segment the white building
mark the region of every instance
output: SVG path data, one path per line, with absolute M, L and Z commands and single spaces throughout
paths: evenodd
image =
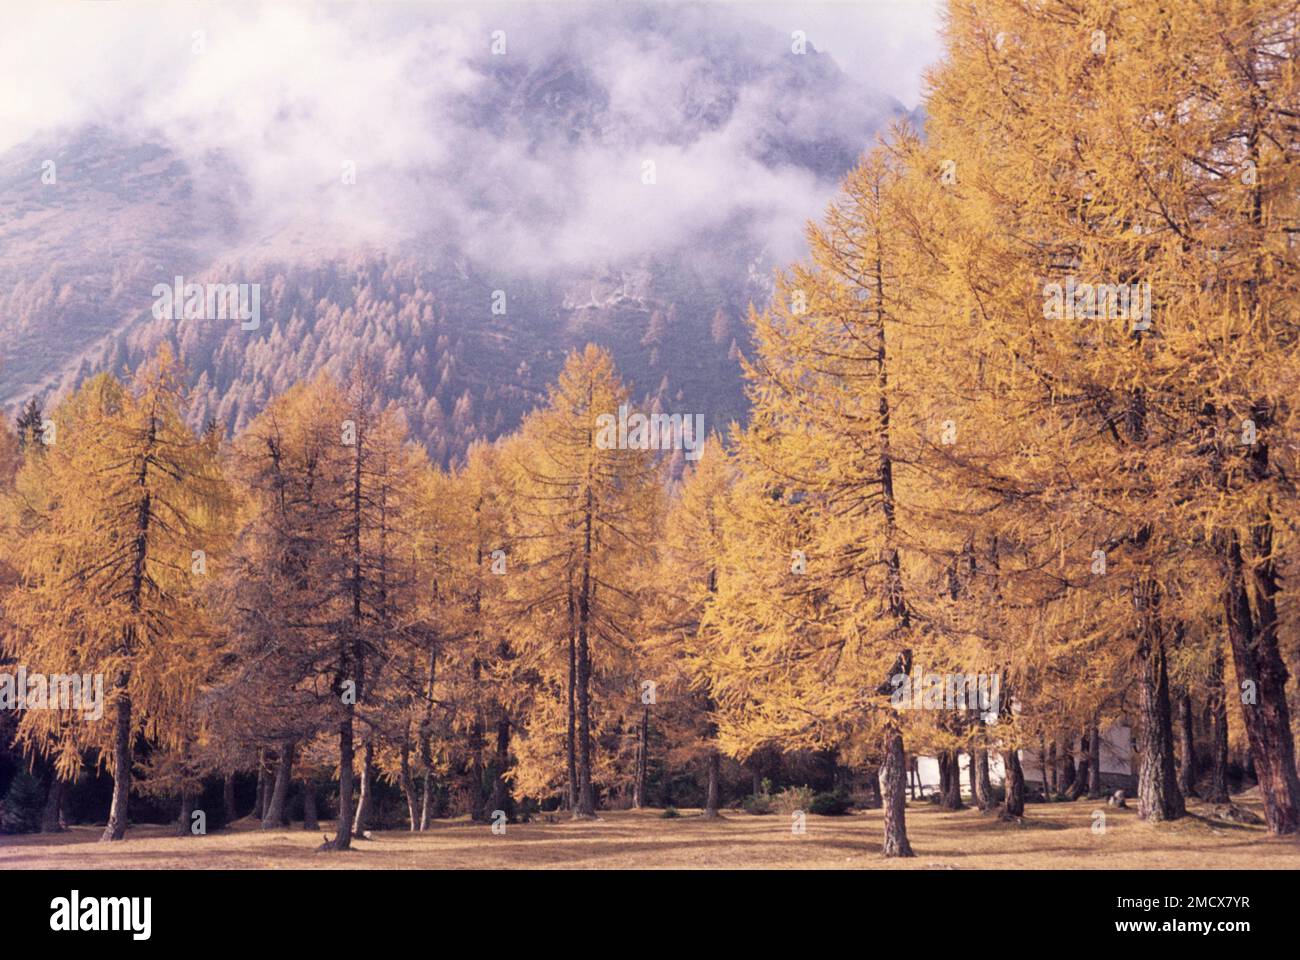
M 1100 731 L 1100 743 L 1102 786 L 1107 789 L 1126 789 L 1131 793 L 1135 785 L 1136 771 L 1133 765 L 1134 750 L 1131 729 L 1127 724 L 1117 723 Z M 939 786 L 940 779 L 937 758 L 922 756 L 917 758 L 918 796 L 927 796 Z M 1027 788 L 1032 789 L 1042 786 L 1043 778 L 1036 747 L 1019 751 L 1021 765 Z M 1003 779 L 1003 765 L 996 751 L 991 751 L 989 758 L 991 782 L 999 785 Z M 969 757 L 963 752 L 959 759 L 962 791 L 970 794 Z M 1075 749 L 1076 768 L 1081 759 L 1076 740 Z

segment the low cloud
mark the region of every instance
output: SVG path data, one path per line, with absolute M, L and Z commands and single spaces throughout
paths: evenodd
M 439 243 L 480 261 L 527 272 L 625 260 L 737 223 L 775 260 L 799 253 L 803 224 L 829 198 L 843 157 L 866 147 L 873 131 L 915 98 L 919 75 L 933 47 L 934 19 L 926 4 L 652 5 L 283 4 L 266 6 L 113 2 L 35 7 L 6 15 L 10 27 L 0 39 L 0 86 L 15 93 L 0 100 L 0 149 L 92 123 L 127 138 L 164 142 L 199 171 L 227 170 L 237 181 L 245 245 L 262 243 L 273 250 L 284 235 L 309 236 L 317 244 Z M 812 52 L 821 35 L 832 53 L 853 60 L 847 70 Z M 806 58 L 791 53 L 791 30 L 805 29 L 811 46 Z

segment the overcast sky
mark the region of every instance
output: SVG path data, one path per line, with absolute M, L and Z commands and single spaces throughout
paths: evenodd
M 918 105 L 921 98 L 921 75 L 923 68 L 938 58 L 941 52 L 938 33 L 942 0 L 835 0 L 831 2 L 753 3 L 735 0 L 736 7 L 746 15 L 786 31 L 802 28 L 816 48 L 830 53 L 846 73 L 897 98 L 910 109 Z

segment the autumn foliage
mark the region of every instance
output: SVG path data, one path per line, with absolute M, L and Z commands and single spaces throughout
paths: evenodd
M 598 419 L 631 402 L 608 354 L 593 346 L 571 355 L 544 403 L 510 436 L 473 446 L 448 470 L 434 465 L 397 408 L 379 404 L 380 363 L 290 386 L 230 438 L 189 429 L 184 367 L 167 347 L 128 381 L 97 375 L 47 412 L 58 440 L 2 435 L 4 657 L 48 673 L 103 673 L 109 691 L 103 723 L 62 711 L 24 711 L 14 743 L 70 780 L 89 762 L 117 783 L 105 838 L 122 838 L 132 787 L 186 798 L 212 779 L 255 770 L 266 780 L 263 823 L 282 824 L 287 794 L 338 782 L 333 850 L 365 833 L 379 782 L 400 790 L 411 830 L 448 808 L 485 821 L 558 806 L 585 819 L 607 804 L 646 804 L 651 766 L 698 779 L 706 815 L 720 811 L 723 767 L 759 769 L 767 757 L 817 752 L 880 788 L 887 856 L 912 855 L 905 824 L 909 756 L 939 758 L 946 805 L 960 805 L 959 757 L 974 771 L 970 801 L 1012 820 L 1025 814 L 1018 752 L 1052 751 L 1052 784 L 1070 798 L 1098 794 L 1097 730 L 1123 718 L 1136 730 L 1139 814 L 1150 821 L 1182 817 L 1190 793 L 1226 803 L 1229 744 L 1254 768 L 1271 833 L 1300 831 L 1294 738 L 1297 605 L 1284 586 L 1295 568 L 1300 382 L 1300 9 L 1294 2 L 985 2 L 948 5 L 945 59 L 931 71 L 924 131 L 901 126 L 869 149 L 808 237 L 809 257 L 778 273 L 769 303 L 751 310 L 747 422 L 715 426 L 698 460 L 598 438 Z M 994 702 L 900 709 L 897 680 L 916 672 L 992 678 Z M 990 757 L 1003 763 L 1004 797 L 995 801 L 987 775 Z

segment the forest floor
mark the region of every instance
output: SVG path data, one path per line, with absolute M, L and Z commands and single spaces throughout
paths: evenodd
M 687 809 L 678 818 L 664 819 L 659 810 L 602 812 L 597 821 L 510 824 L 503 835 L 494 835 L 488 825 L 461 820 L 438 820 L 428 832 L 378 831 L 346 853 L 319 853 L 322 831 L 306 832 L 300 828 L 263 831 L 249 818 L 207 836 L 175 838 L 169 826 L 132 826 L 125 843 L 97 843 L 101 828 L 79 825 L 59 835 L 0 836 L 0 871 L 18 868 L 419 868 L 622 868 L 871 868 L 910 869 L 1193 868 L 1300 869 L 1300 839 L 1268 837 L 1263 826 L 1243 826 L 1208 819 L 1208 807 L 1193 799 L 1187 819 L 1163 824 L 1142 824 L 1133 809 L 1106 808 L 1104 802 L 1081 800 L 1073 803 L 1029 804 L 1022 824 L 1006 824 L 972 809 L 946 813 L 925 802 L 909 803 L 906 822 L 916 858 L 888 861 L 880 855 L 881 811 L 873 810 L 837 817 L 807 816 L 805 833 L 793 835 L 788 815 L 753 816 L 733 809 L 712 822 Z M 1259 800 L 1244 794 L 1233 801 L 1261 815 Z M 1093 831 L 1094 811 L 1105 811 L 1105 833 Z

